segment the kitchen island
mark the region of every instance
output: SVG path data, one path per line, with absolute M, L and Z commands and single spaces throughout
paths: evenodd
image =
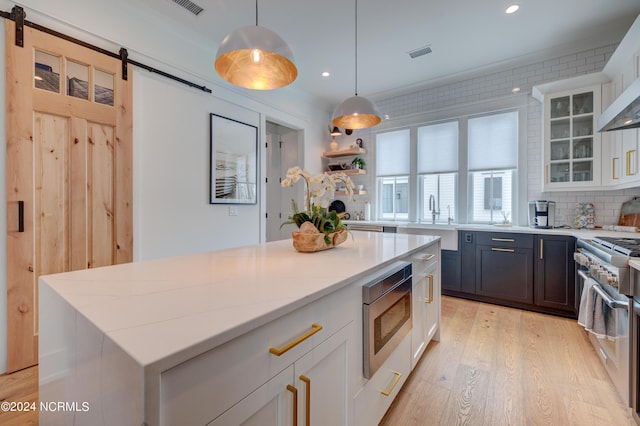
M 173 424 L 177 419 L 188 420 L 186 424 L 204 424 L 222 417 L 241 400 L 245 403 L 261 397 L 264 387 L 304 360 L 305 355 L 342 336 L 345 361 L 342 370 L 329 369 L 340 374 L 347 402 L 343 416 L 345 424 L 353 424 L 354 396 L 367 382 L 362 377 L 362 280 L 400 259 L 408 260 L 426 248 L 435 248 L 439 258 L 439 238 L 432 236 L 353 232 L 353 237 L 334 249 L 310 254 L 295 252 L 289 240 L 225 250 L 71 272 L 40 277 L 39 302 L 40 402 L 67 403 L 65 409 L 40 412 L 40 424 L 85 424 L 152 425 Z M 300 327 L 284 334 L 293 336 L 311 326 L 314 334 L 282 356 L 270 354 L 267 348 L 282 346 L 288 340 L 280 330 L 293 326 Z M 274 400 L 281 411 L 293 403 L 282 395 Z M 213 424 L 231 424 L 233 417 Z M 320 320 L 324 322 L 318 331 L 315 327 Z M 247 389 L 256 391 L 245 395 Z

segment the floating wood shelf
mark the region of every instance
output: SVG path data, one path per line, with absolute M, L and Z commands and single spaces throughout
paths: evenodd
M 367 171 L 364 169 L 344 169 L 346 170 L 326 171 L 325 173 L 329 174 L 344 173 L 347 175 L 360 175 L 367 174 Z
M 323 156 L 327 158 L 331 158 L 338 157 L 354 155 L 363 155 L 367 153 L 367 150 L 362 148 L 349 148 L 349 149 L 334 151 L 325 152 L 324 151 Z

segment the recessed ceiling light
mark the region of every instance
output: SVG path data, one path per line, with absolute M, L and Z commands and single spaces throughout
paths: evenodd
M 520 92 L 521 89 L 519 87 L 515 87 L 512 89 L 512 93 L 515 93 L 513 94 Z
M 512 14 L 519 10 L 519 5 L 515 4 L 508 6 L 506 10 L 505 9 L 505 13 L 510 14 Z
M 322 77 L 326 77 L 325 78 L 330 76 L 330 73 L 327 71 L 325 71 L 321 73 Z

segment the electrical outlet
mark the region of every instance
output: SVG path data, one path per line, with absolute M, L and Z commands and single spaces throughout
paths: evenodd
M 238 207 L 236 206 L 229 206 L 229 216 L 237 216 L 238 214 Z

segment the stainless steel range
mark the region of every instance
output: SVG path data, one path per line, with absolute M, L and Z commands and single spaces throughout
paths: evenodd
M 577 265 L 577 272 L 580 278 L 581 300 L 580 312 L 578 320 L 590 332 L 589 337 L 625 404 L 631 406 L 631 382 L 630 378 L 632 354 L 630 332 L 633 316 L 631 275 L 628 263 L 631 258 L 640 257 L 640 239 L 608 237 L 596 237 L 589 240 L 578 239 L 577 244 L 578 251 L 573 255 Z

